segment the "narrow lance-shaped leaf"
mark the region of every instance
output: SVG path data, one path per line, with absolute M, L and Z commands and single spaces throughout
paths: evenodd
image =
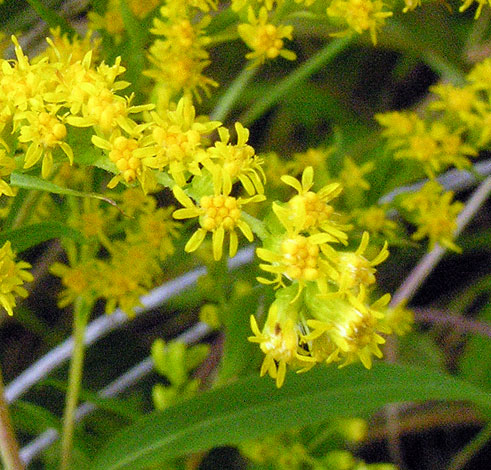
M 466 400 L 482 407 L 489 414 L 491 403 L 491 395 L 468 383 L 437 372 L 413 367 L 379 363 L 371 371 L 354 366 L 341 369 L 331 368 L 320 368 L 303 375 L 290 374 L 281 389 L 276 389 L 273 381 L 255 376 L 209 391 L 161 412 L 154 412 L 115 436 L 94 460 L 93 470 L 137 470 L 146 466 L 219 445 L 236 444 L 244 440 L 272 434 L 289 428 L 318 423 L 335 416 L 355 415 L 373 411 L 388 403 L 410 401 L 443 400 Z

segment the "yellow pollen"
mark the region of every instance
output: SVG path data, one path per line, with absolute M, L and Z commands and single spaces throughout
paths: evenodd
M 294 238 L 284 240 L 281 245 L 281 250 L 283 254 L 285 264 L 287 265 L 285 274 L 292 279 L 315 280 L 319 277 L 318 265 L 319 247 L 309 242 L 308 239 L 299 235 Z
M 113 143 L 113 148 L 109 153 L 110 160 L 115 163 L 117 167 L 123 174 L 123 178 L 128 182 L 134 181 L 137 176 L 137 172 L 141 167 L 141 161 L 133 155 L 133 151 L 138 148 L 138 142 L 134 139 L 128 139 L 122 136 L 118 136 Z
M 212 231 L 221 226 L 226 230 L 232 231 L 236 226 L 241 214 L 237 200 L 233 197 L 220 195 L 218 196 L 205 196 L 201 198 L 200 205 L 204 210 L 205 212 L 200 222 L 201 225 L 205 230 Z
M 39 115 L 39 119 L 41 139 L 43 143 L 46 147 L 52 147 L 56 145 L 59 141 L 65 137 L 67 132 L 65 126 L 57 120 L 57 118 L 45 112 L 41 112 Z

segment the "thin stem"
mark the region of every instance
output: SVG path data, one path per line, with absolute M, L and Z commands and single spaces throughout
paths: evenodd
M 92 304 L 85 299 L 79 297 L 75 303 L 74 320 L 74 335 L 73 354 L 70 365 L 68 388 L 63 421 L 60 470 L 69 470 L 73 445 L 73 437 L 75 422 L 75 416 L 81 384 L 82 377 L 85 348 L 84 340 L 85 332 L 91 310 Z
M 250 67 L 250 66 L 242 70 L 242 71 L 230 85 L 220 99 L 210 115 L 210 119 L 223 122 L 230 112 L 245 87 L 252 79 L 258 70 L 257 66 Z
M 5 470 L 23 470 L 24 466 L 19 456 L 19 448 L 13 429 L 10 417 L 4 395 L 2 374 L 0 368 L 0 449 L 3 465 L 4 463 Z
M 114 397 L 126 390 L 153 371 L 153 361 L 151 357 L 148 357 L 130 369 L 98 392 L 101 397 Z M 44 432 L 32 441 L 21 450 L 21 456 L 24 462 L 28 464 L 38 455 L 58 439 L 58 431 L 51 428 Z M 188 344 L 192 344 L 199 341 L 210 332 L 210 328 L 205 323 L 198 323 L 177 337 L 176 340 Z M 77 408 L 75 415 L 75 421 L 80 421 L 86 416 L 92 413 L 97 407 L 93 403 L 85 402 Z
M 247 127 L 261 116 L 273 106 L 292 89 L 299 86 L 302 82 L 338 55 L 353 41 L 352 37 L 343 37 L 345 38 L 336 39 L 330 42 L 322 49 L 310 59 L 303 63 L 291 74 L 279 82 L 271 86 L 270 89 L 261 95 L 261 99 L 257 100 L 244 116 L 239 120 Z
M 466 465 L 472 458 L 475 455 L 487 444 L 491 438 L 491 424 L 487 426 L 469 443 L 453 458 L 448 467 L 448 470 L 459 470 L 463 469 Z

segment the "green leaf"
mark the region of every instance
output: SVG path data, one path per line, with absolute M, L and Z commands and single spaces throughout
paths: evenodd
M 489 360 L 491 353 L 491 338 L 475 334 L 471 336 L 466 345 L 459 364 L 460 373 L 460 377 L 467 380 L 483 389 L 491 390 L 491 364 Z M 478 317 L 479 320 L 489 323 L 491 322 L 491 303 L 488 303 Z
M 443 400 L 467 400 L 488 410 L 491 406 L 491 395 L 465 382 L 443 374 L 420 368 L 379 363 L 370 371 L 357 366 L 341 369 L 320 367 L 303 375 L 289 374 L 285 385 L 280 389 L 276 389 L 273 380 L 256 376 L 243 379 L 229 385 L 211 390 L 161 412 L 154 412 L 115 436 L 101 451 L 93 463 L 93 470 L 136 470 L 148 465 L 216 446 L 236 444 L 244 440 L 272 434 L 289 428 L 319 423 L 331 417 L 350 416 L 373 411 L 388 403 L 410 401 Z
M 30 5 L 47 24 L 52 28 L 60 27 L 62 33 L 66 33 L 72 36 L 76 34 L 75 30 L 70 26 L 68 22 L 54 11 L 45 6 L 43 3 L 37 0 L 27 0 Z
M 30 434 L 39 434 L 50 428 L 61 430 L 61 423 L 59 418 L 58 418 L 46 409 L 38 405 L 28 402 L 19 400 L 12 404 L 11 411 L 14 425 L 18 429 Z
M 56 238 L 69 238 L 79 243 L 83 243 L 85 239 L 82 233 L 74 229 L 59 222 L 52 221 L 50 222 L 43 222 L 26 226 L 16 229 L 4 231 L 0 233 L 0 246 L 2 246 L 7 240 L 11 242 L 12 248 L 17 252 L 22 252 L 45 241 Z
M 261 286 L 252 290 L 247 294 L 234 299 L 229 306 L 229 313 L 226 325 L 224 350 L 221 363 L 218 379 L 220 383 L 225 382 L 244 373 L 247 368 L 252 366 L 251 361 L 258 349 L 256 345 L 248 341 L 246 338 L 252 334 L 250 327 L 250 316 L 256 313 L 258 309 L 258 299 L 264 301 L 264 297 L 265 289 Z
M 10 185 L 26 189 L 43 191 L 63 195 L 100 199 L 116 207 L 118 206 L 113 200 L 95 193 L 87 193 L 63 187 L 51 182 L 35 176 L 17 172 L 13 172 L 10 177 Z

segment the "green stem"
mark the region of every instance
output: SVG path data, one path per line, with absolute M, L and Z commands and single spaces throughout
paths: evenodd
M 301 65 L 292 73 L 278 83 L 273 84 L 270 89 L 263 93 L 261 99 L 258 100 L 240 120 L 243 125 L 247 127 L 255 121 L 273 106 L 292 89 L 299 86 L 303 81 L 336 57 L 340 53 L 353 41 L 352 37 L 344 37 L 330 41 L 325 47 L 312 57 Z
M 243 91 L 245 87 L 258 71 L 258 66 L 249 66 L 241 72 L 227 89 L 218 102 L 215 108 L 211 114 L 211 119 L 223 122 L 226 118 L 239 96 Z
M 14 220 L 10 228 L 14 229 L 19 227 L 29 218 L 31 214 L 43 192 L 34 190 L 28 192 Z
M 13 429 L 8 409 L 7 404 L 4 398 L 4 394 L 2 374 L 0 368 L 0 448 L 2 460 L 5 470 L 22 470 L 25 468 L 20 458 L 18 444 Z
M 86 327 L 91 311 L 92 303 L 81 297 L 79 297 L 75 303 L 74 319 L 73 326 L 73 352 L 70 365 L 68 388 L 64 413 L 61 443 L 61 459 L 60 470 L 69 470 L 73 445 L 73 439 L 75 420 L 75 413 L 81 386 L 85 348 L 84 340 Z
M 448 466 L 448 470 L 460 470 L 466 466 L 466 465 L 472 458 L 475 455 L 490 441 L 491 437 L 491 425 L 488 425 L 468 444 L 455 456 Z

